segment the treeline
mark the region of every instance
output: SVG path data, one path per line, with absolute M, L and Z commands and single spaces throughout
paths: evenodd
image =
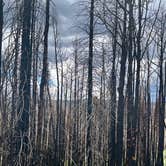
M 164 148 L 166 78 L 166 8 L 163 0 L 93 0 L 77 2 L 74 6 L 78 11 L 76 21 L 77 34 L 68 48 L 63 45 L 56 11 L 56 1 L 50 0 L 41 1 L 37 0 L 0 0 L 0 165 L 5 166 L 60 166 L 64 165 L 113 166 L 164 166 L 164 160 L 163 156 Z

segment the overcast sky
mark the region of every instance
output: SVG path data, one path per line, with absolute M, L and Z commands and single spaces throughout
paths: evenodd
M 60 33 L 62 38 L 67 37 L 65 38 L 69 37 L 68 38 L 72 35 L 74 34 L 72 32 L 73 28 L 72 28 L 74 25 L 74 21 L 73 21 L 74 19 L 73 18 L 75 15 L 76 14 L 73 6 L 74 2 L 76 2 L 76 0 L 54 0 L 56 5 L 58 18 L 59 30 Z
M 77 1 L 78 3 L 78 0 L 58 0 L 54 0 L 54 4 L 57 6 L 51 5 L 52 6 L 51 11 L 51 15 L 57 16 L 56 17 L 58 21 L 58 33 L 60 34 L 59 36 L 61 43 L 61 47 L 65 48 L 66 49 L 70 48 L 72 43 L 73 37 L 74 35 L 75 37 L 75 32 L 73 26 L 74 28 L 74 21 L 73 17 L 74 17 L 76 12 L 74 10 L 74 3 Z M 49 36 L 49 58 L 53 63 L 54 55 L 54 42 L 52 29 L 50 27 Z M 63 50 L 64 52 L 64 49 Z

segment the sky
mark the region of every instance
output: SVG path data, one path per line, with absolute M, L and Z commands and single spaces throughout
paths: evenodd
M 51 4 L 51 12 L 49 13 L 55 17 L 56 17 L 58 24 L 58 40 L 60 44 L 63 51 L 64 52 L 69 51 L 71 52 L 72 43 L 74 39 L 77 35 L 76 28 L 75 29 L 76 22 L 74 22 L 76 16 L 75 3 L 76 2 L 80 1 L 78 0 L 53 0 L 54 4 Z M 54 50 L 55 52 L 54 44 L 54 40 L 52 28 L 50 28 L 49 35 L 49 57 L 50 61 L 53 61 L 55 59 L 54 56 Z M 79 34 L 78 34 L 79 36 L 81 35 Z
M 58 20 L 59 30 L 62 40 L 67 39 L 67 38 L 69 39 L 72 35 L 73 37 L 73 31 L 74 21 L 73 21 L 76 13 L 75 12 L 74 7 L 73 7 L 75 2 L 79 0 L 54 0 L 56 5 L 57 13 L 56 12 Z
M 58 33 L 60 33 L 60 36 L 59 36 L 62 43 L 62 47 L 64 47 L 64 49 L 70 49 L 71 45 L 72 47 L 72 42 L 76 34 L 74 26 L 75 26 L 74 19 L 76 12 L 74 9 L 74 3 L 80 1 L 78 0 L 54 0 L 54 2 L 56 6 L 56 11 L 54 10 L 52 11 L 54 15 L 56 15 L 58 22 Z M 55 61 L 50 61 L 50 66 L 49 64 L 50 70 L 50 82 L 52 86 L 50 87 L 52 88 L 51 90 L 53 96 L 55 94 L 56 84 L 56 70 L 54 62 Z M 53 41 L 52 35 L 53 36 L 51 31 L 50 30 L 49 37 L 49 53 L 50 59 L 52 59 L 54 60 L 54 44 L 55 43 L 51 44 Z M 68 63 L 67 61 L 66 63 Z M 67 66 L 66 64 L 65 66 Z

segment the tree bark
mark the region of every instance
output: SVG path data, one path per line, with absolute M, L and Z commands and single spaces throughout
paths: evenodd
M 87 139 L 86 146 L 87 164 L 88 166 L 92 166 L 92 150 L 91 133 L 91 128 L 92 122 L 91 118 L 93 107 L 92 95 L 93 87 L 93 47 L 94 29 L 94 0 L 91 0 L 90 9 L 90 15 L 89 36 L 89 51 L 88 68 L 88 98 L 87 115 Z
M 125 107 L 124 98 L 124 86 L 125 82 L 126 68 L 127 52 L 126 37 L 126 30 L 127 12 L 127 1 L 125 0 L 124 4 L 125 6 L 124 13 L 123 26 L 122 43 L 121 61 L 120 64 L 120 71 L 119 86 L 118 91 L 119 95 L 118 100 L 118 104 L 117 121 L 117 146 L 116 161 L 116 165 L 121 166 L 123 165 L 123 132 L 124 112 L 124 105 Z
M 24 165 L 28 162 L 27 157 L 29 151 L 28 146 L 28 135 L 29 121 L 30 101 L 30 94 L 31 88 L 30 84 L 31 76 L 31 57 L 30 36 L 31 13 L 31 0 L 27 1 L 28 0 L 24 0 L 23 17 L 23 22 L 22 39 L 21 56 L 20 75 L 19 93 L 19 97 L 20 101 L 19 107 L 17 111 L 18 115 L 20 114 L 20 117 L 17 123 L 16 129 L 18 136 L 17 141 L 16 154 L 19 155 L 19 152 L 22 145 L 23 145 L 22 149 L 21 158 L 22 163 L 20 164 Z
M 45 107 L 45 102 L 44 95 L 46 95 L 46 91 L 48 82 L 48 41 L 49 25 L 49 20 L 50 14 L 49 12 L 50 0 L 47 0 L 46 3 L 46 12 L 45 21 L 44 38 L 44 45 L 43 60 L 43 64 L 41 80 L 40 87 L 40 100 L 38 114 L 38 123 L 37 140 L 38 150 L 39 152 L 42 148 L 42 141 L 44 141 L 42 135 L 42 130 L 43 120 L 45 112 L 46 111 L 44 107 Z

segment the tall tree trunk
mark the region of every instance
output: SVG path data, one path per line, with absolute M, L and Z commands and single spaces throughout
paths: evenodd
M 77 97 L 78 89 L 77 83 L 78 81 L 78 42 L 77 38 L 74 42 L 74 50 L 75 48 L 74 53 L 74 101 L 73 116 L 73 148 L 72 146 L 73 151 L 71 152 L 73 152 L 72 157 L 75 163 L 78 164 L 78 136 L 77 138 L 78 134 L 77 126 L 78 110 L 79 112 L 78 107 L 78 95 Z
M 72 92 L 73 88 L 72 90 L 73 84 L 73 74 L 71 70 L 70 81 L 70 94 L 69 101 L 70 99 L 69 104 L 69 111 L 70 123 L 73 123 L 72 122 L 72 94 L 73 90 Z M 69 155 L 69 161 L 68 159 L 69 166 L 70 166 L 72 157 L 72 126 L 73 128 L 72 124 L 71 124 L 69 126 L 69 152 L 68 157 Z
M 3 9 L 4 3 L 3 5 L 3 0 L 0 0 L 0 92 L 1 90 L 2 86 L 1 88 L 2 84 L 1 86 L 2 81 L 1 83 L 2 79 L 2 43 L 3 29 Z
M 122 166 L 123 162 L 123 131 L 124 111 L 124 105 L 125 107 L 124 98 L 124 86 L 125 82 L 126 66 L 127 55 L 126 34 L 126 29 L 127 11 L 127 1 L 125 0 L 124 4 L 125 6 L 124 13 L 123 26 L 122 43 L 122 50 L 121 54 L 120 71 L 119 86 L 118 91 L 119 95 L 118 100 L 118 104 L 117 121 L 117 148 L 116 159 L 116 163 L 118 166 Z
M 164 19 L 162 18 L 166 16 L 162 16 L 161 26 L 160 47 L 161 47 L 160 50 L 159 67 L 159 133 L 158 148 L 157 161 L 156 166 L 164 166 L 163 154 L 164 150 L 164 137 L 165 121 L 165 103 L 164 86 L 163 70 L 164 54 L 165 49 L 164 51 L 165 46 L 164 45 L 165 23 L 165 17 Z
M 21 28 L 19 17 L 20 13 L 18 10 L 19 8 L 18 3 L 16 0 L 17 16 L 17 20 L 15 40 L 14 55 L 14 61 L 13 76 L 13 85 L 12 89 L 13 87 L 12 98 L 12 106 L 11 121 L 11 127 L 14 127 L 14 123 L 13 125 L 15 118 L 17 106 L 16 104 L 18 95 L 18 65 L 19 49 L 19 43 Z
M 134 122 L 133 115 L 134 117 L 133 106 L 133 73 L 132 69 L 133 71 L 133 32 L 134 28 L 133 21 L 133 1 L 131 0 L 127 3 L 129 3 L 129 30 L 128 28 L 129 36 L 129 45 L 128 62 L 128 73 L 127 90 L 127 162 L 126 164 L 132 165 L 134 166 L 135 164 L 135 146 L 133 139 L 133 134 L 132 127 Z
M 60 117 L 59 122 L 59 160 L 61 165 L 63 165 L 63 159 L 64 157 L 63 154 L 64 156 L 63 151 L 63 139 L 64 135 L 63 122 L 63 95 L 64 91 L 63 93 L 64 87 L 64 74 L 63 61 L 62 56 L 60 60 L 61 66 L 61 79 L 60 90 L 61 88 L 60 93 L 61 91 L 60 96 L 60 104 L 59 119 Z
M 150 63 L 149 50 L 147 50 L 148 69 L 147 80 L 147 95 L 146 93 L 147 97 L 147 137 L 146 150 L 146 154 L 145 159 L 146 157 L 146 161 L 145 165 L 147 166 L 151 165 L 150 159 L 151 155 L 150 152 L 151 154 L 150 144 L 151 146 L 150 133 L 153 131 L 150 131 L 151 111 L 151 101 L 150 86 Z
M 87 164 L 88 166 L 92 166 L 92 148 L 91 135 L 91 131 L 92 119 L 91 119 L 93 103 L 92 99 L 93 83 L 93 46 L 94 30 L 94 0 L 91 0 L 90 9 L 90 15 L 89 36 L 89 51 L 88 68 L 88 98 L 87 115 L 87 138 L 86 143 L 87 159 Z
M 4 113 L 2 103 L 3 95 L 2 95 L 3 93 L 2 88 L 3 90 L 2 75 L 2 43 L 3 29 L 3 0 L 0 0 L 0 110 L 2 111 L 1 114 L 2 118 L 3 116 L 3 111 Z M 4 120 L 2 119 L 0 123 L 1 123 L 2 129 L 1 127 L 2 131 L 2 136 L 4 133 L 3 128 L 5 128 L 4 123 L 3 125 L 4 121 L 3 123 Z M 0 149 L 1 147 L 3 145 L 0 145 Z M 3 137 L 2 139 L 4 139 Z M 1 154 L 0 156 L 1 158 Z M 3 147 L 2 148 L 3 150 Z
M 137 67 L 136 72 L 136 77 L 135 94 L 135 103 L 134 107 L 135 113 L 133 114 L 134 118 L 133 122 L 133 142 L 135 146 L 136 144 L 136 139 L 137 141 L 137 154 L 136 161 L 138 165 L 139 159 L 139 155 L 140 133 L 140 101 L 140 78 L 141 62 L 142 54 L 141 47 L 142 23 L 142 8 L 141 10 L 142 4 L 142 0 L 139 0 L 138 3 L 138 26 L 137 43 L 137 48 L 136 63 Z M 136 145 L 134 150 L 135 152 L 136 150 Z
M 23 17 L 23 23 L 22 38 L 21 57 L 20 75 L 19 94 L 20 102 L 18 110 L 19 119 L 17 123 L 16 129 L 18 136 L 17 141 L 16 154 L 19 155 L 21 149 L 22 151 L 21 156 L 17 156 L 20 157 L 21 157 L 21 162 L 23 162 L 19 164 L 26 165 L 27 161 L 28 161 L 27 157 L 29 149 L 28 148 L 28 135 L 29 121 L 30 101 L 30 94 L 31 88 L 30 84 L 31 76 L 31 59 L 30 40 L 30 34 L 31 14 L 31 0 L 27 1 L 28 0 L 24 0 Z
M 44 141 L 42 135 L 42 125 L 44 125 L 43 122 L 44 115 L 46 110 L 45 109 L 45 97 L 47 88 L 48 80 L 48 40 L 49 24 L 49 19 L 50 15 L 49 12 L 50 0 L 47 0 L 46 3 L 46 14 L 45 21 L 44 38 L 44 45 L 43 60 L 43 64 L 41 80 L 40 87 L 40 99 L 38 115 L 38 124 L 37 139 L 38 149 L 40 152 L 42 145 L 42 141 Z
M 36 109 L 37 99 L 37 71 L 38 67 L 37 69 L 38 65 L 38 47 L 39 43 L 36 38 L 37 38 L 36 33 L 35 35 L 36 27 L 36 4 L 37 4 L 36 0 L 33 0 L 32 3 L 32 16 L 31 31 L 31 41 L 32 53 L 33 57 L 32 61 L 33 69 L 32 74 L 33 72 L 33 88 L 32 92 L 33 106 L 32 106 L 34 110 Z
M 14 44 L 15 44 L 14 51 L 14 60 L 13 77 L 12 94 L 12 109 L 11 114 L 10 127 L 13 128 L 15 127 L 14 124 L 16 117 L 17 111 L 16 113 L 17 107 L 18 90 L 18 66 L 19 50 L 19 41 L 20 37 L 21 27 L 19 19 L 20 12 L 18 10 L 18 3 L 16 0 L 17 16 L 17 23 L 15 39 Z M 14 133 L 12 130 L 11 134 L 10 139 L 11 137 L 10 153 L 8 161 L 9 161 L 9 164 L 13 162 L 12 160 L 13 160 L 14 155 L 13 151 L 14 153 L 13 146 L 13 139 Z
M 56 72 L 57 82 L 57 86 L 56 90 L 57 88 L 56 99 L 56 110 L 57 114 L 56 121 L 56 135 L 55 150 L 56 150 L 55 153 L 55 159 L 57 164 L 59 164 L 59 137 L 60 121 L 60 111 L 59 109 L 60 105 L 59 107 L 60 102 L 59 104 L 60 92 L 60 84 L 59 75 L 58 60 L 58 53 L 57 49 L 58 45 L 58 38 L 57 23 L 55 19 L 53 22 L 53 31 L 54 35 L 55 53 L 55 58 Z
M 116 67 L 115 69 L 116 61 L 117 47 L 117 43 L 118 23 L 117 15 L 118 13 L 118 6 L 117 2 L 115 2 L 116 4 L 115 22 L 114 20 L 115 23 L 113 39 L 113 46 L 112 44 L 113 52 L 112 66 L 111 77 L 111 95 L 111 107 L 110 124 L 109 131 L 110 129 L 109 142 L 109 153 L 110 151 L 109 158 L 109 165 L 115 165 L 116 144 L 116 110 L 117 112 L 116 105 L 117 101 L 116 100 L 116 91 L 117 93 L 116 86 Z

